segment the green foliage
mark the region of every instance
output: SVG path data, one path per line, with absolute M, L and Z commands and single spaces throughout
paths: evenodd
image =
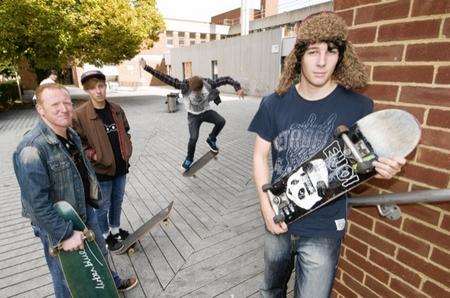
M 143 44 L 151 46 L 164 26 L 162 18 L 156 9 L 155 0 L 97 0 L 1 0 L 0 5 L 0 62 L 7 62 L 17 66 L 19 60 L 24 57 L 30 62 L 31 66 L 42 69 L 59 68 L 72 64 L 90 63 L 95 65 L 119 63 L 138 54 Z
M 6 81 L 8 82 L 0 83 L 0 102 L 2 102 L 14 100 L 19 98 L 18 89 L 16 81 Z

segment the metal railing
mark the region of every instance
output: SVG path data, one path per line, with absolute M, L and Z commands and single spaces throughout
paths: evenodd
M 349 198 L 348 201 L 349 205 L 353 207 L 364 206 L 377 206 L 380 215 L 386 217 L 391 220 L 395 220 L 401 217 L 401 212 L 400 208 L 397 204 L 431 203 L 450 201 L 450 189 L 439 189 L 435 190 L 425 190 L 402 193 L 398 193 L 379 195 L 375 196 L 357 197 Z

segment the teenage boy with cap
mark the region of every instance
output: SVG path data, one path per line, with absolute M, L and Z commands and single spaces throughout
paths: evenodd
M 330 141 L 336 128 L 340 125 L 350 126 L 373 110 L 373 102 L 368 98 L 349 89 L 364 86 L 367 80 L 364 67 L 355 54 L 352 44 L 347 39 L 347 28 L 344 21 L 332 12 L 324 12 L 307 17 L 300 25 L 295 46 L 286 60 L 284 69 L 276 92 L 264 98 L 248 129 L 257 134 L 253 155 L 254 177 L 261 206 L 261 211 L 266 227 L 264 258 L 265 266 L 264 277 L 260 292 L 263 297 L 286 297 L 287 284 L 295 264 L 295 276 L 294 297 L 330 297 L 339 256 L 341 240 L 345 232 L 347 207 L 345 195 L 333 202 L 319 209 L 308 216 L 287 226 L 284 222 L 277 224 L 273 221 L 274 213 L 266 193 L 262 192 L 262 185 L 269 183 L 269 154 L 271 150 L 273 166 L 272 182 L 288 174 L 321 149 Z M 406 161 L 402 158 L 389 159 L 380 157 L 374 164 L 378 178 L 389 179 L 399 172 Z M 299 84 L 294 84 L 295 79 L 299 79 Z
M 101 230 L 105 239 L 109 250 L 115 251 L 121 248 L 121 241 L 128 238 L 129 232 L 119 227 L 126 181 L 132 149 L 131 137 L 129 133 L 130 128 L 123 109 L 118 105 L 106 100 L 106 79 L 104 74 L 96 69 L 82 73 L 81 80 L 84 90 L 90 95 L 90 100 L 79 107 L 75 111 L 73 126 L 80 136 L 84 146 L 86 155 L 90 160 L 95 170 L 102 194 L 103 202 L 96 212 Z

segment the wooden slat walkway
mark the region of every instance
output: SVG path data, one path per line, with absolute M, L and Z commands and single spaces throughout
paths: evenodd
M 259 104 L 259 100 L 235 101 L 222 102 L 218 111 L 226 118 L 227 123 L 219 139 L 221 151 L 217 161 L 212 161 L 198 173 L 197 178 L 184 178 L 180 173 L 180 165 L 186 154 L 188 134 L 186 115 L 184 111 L 170 114 L 166 113 L 163 98 L 155 96 L 113 99 L 124 107 L 132 128 L 134 150 L 123 208 L 123 227 L 133 231 L 167 205 L 170 201 L 174 201 L 174 208 L 168 222 L 156 228 L 141 241 L 142 247 L 133 255 L 112 256 L 113 266 L 122 275 L 135 274 L 139 279 L 141 285 L 124 296 L 131 297 L 238 297 L 257 296 L 257 289 L 263 273 L 263 238 L 264 228 L 260 215 L 258 202 L 251 179 L 251 161 L 254 136 L 246 131 L 249 123 Z M 0 235 L 0 297 L 44 297 L 53 296 L 53 290 L 40 243 L 34 236 L 27 220 L 20 216 L 21 208 L 18 189 L 11 163 L 11 155 L 22 134 L 36 122 L 37 116 L 31 109 L 0 114 L 0 163 Z M 197 158 L 208 149 L 204 141 L 213 125 L 203 124 L 196 152 Z

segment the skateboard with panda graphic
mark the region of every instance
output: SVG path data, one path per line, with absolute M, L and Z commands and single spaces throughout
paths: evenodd
M 311 213 L 339 197 L 377 174 L 371 163 L 379 157 L 406 157 L 418 144 L 421 134 L 421 128 L 416 118 L 408 112 L 396 109 L 388 109 L 372 113 L 356 122 L 352 127 L 340 126 L 336 129 L 335 136 L 328 144 L 311 158 L 302 164 L 289 174 L 270 184 L 265 184 L 262 188 L 268 195 L 275 214 L 274 221 L 278 223 L 283 221 L 289 224 Z

